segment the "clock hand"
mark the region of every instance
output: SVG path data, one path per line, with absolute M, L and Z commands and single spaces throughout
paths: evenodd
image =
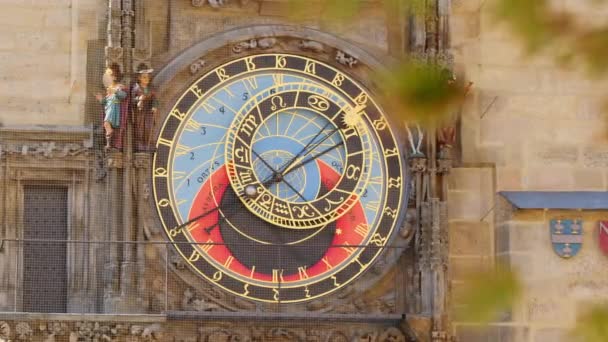
M 186 222 L 179 225 L 174 228 L 176 230 L 180 229 L 191 224 L 208 215 L 214 212 L 219 210 L 219 206 L 216 206 L 216 207 L 209 210 L 191 219 Z
M 284 175 L 290 171 L 290 166 L 302 155 L 305 150 L 307 152 L 303 156 L 308 155 L 313 150 L 334 134 L 336 132 L 341 128 L 337 127 L 328 134 L 319 142 L 315 144 L 315 146 L 307 150 L 307 149 L 314 141 L 320 134 L 322 132 L 326 129 L 330 122 L 329 120 L 326 124 L 304 148 L 299 154 L 295 157 L 284 167 L 280 169 L 280 173 Z M 364 105 L 358 105 L 348 111 L 344 111 L 344 116 L 355 115 L 363 111 L 367 107 Z
M 187 221 L 173 228 L 173 229 L 178 230 L 191 224 L 219 210 L 219 206 L 218 206 L 206 211 Z M 272 181 L 276 175 L 276 171 L 255 151 L 252 148 L 252 152 L 275 174 L 271 179 Z M 209 234 L 211 230 L 212 230 L 220 224 L 217 223 L 203 229 Z M 305 201 L 307 200 L 295 189 L 286 181 L 284 182 Z M 220 219 L 226 219 L 226 217 L 222 214 Z M 263 185 L 267 186 L 268 180 L 265 184 L 264 182 Z
M 344 142 L 342 141 L 322 151 L 318 154 L 305 160 L 294 166 L 288 171 L 283 175 L 283 177 L 297 169 L 311 162 L 325 154 L 335 149 L 344 144 Z
M 303 200 L 306 202 L 307 201 L 302 194 L 295 189 L 289 182 L 282 177 L 280 173 L 279 173 L 252 148 L 252 153 L 261 160 L 264 165 L 273 172 L 273 178 L 277 178 L 277 182 L 282 181 L 293 191 Z
M 293 168 L 293 163 L 301 159 L 310 153 L 317 147 L 339 130 L 341 128 L 336 128 L 331 131 L 326 135 L 324 136 L 322 140 L 316 143 L 310 148 L 313 142 L 323 131 L 326 126 L 322 130 L 318 132 L 312 140 L 307 144 L 303 150 L 298 153 L 298 154 L 282 167 L 271 176 L 265 179 L 262 183 L 265 187 L 275 182 L 279 182 L 284 177 L 286 173 L 290 173 Z
M 173 228 L 176 230 L 178 230 L 195 222 L 220 209 L 220 208 L 221 207 L 217 206 L 205 212 Z M 219 223 L 217 223 L 203 229 L 209 234 L 212 229 L 219 225 Z M 220 212 L 221 217 L 219 218 L 220 220 L 225 219 L 225 216 Z M 235 204 L 237 203 L 236 201 Z
M 325 131 L 325 130 L 331 123 L 331 121 L 328 121 L 304 147 L 301 151 L 297 153 L 294 157 L 283 166 L 279 168 L 279 172 L 281 173 L 297 160 L 304 153 L 305 153 L 309 146 L 313 144 L 313 143 L 320 134 Z
M 340 128 L 336 127 L 326 135 L 325 135 L 323 139 L 318 142 L 314 144 L 314 146 L 306 151 L 299 159 L 300 161 L 302 160 L 324 142 L 328 139 L 336 132 L 341 129 Z M 294 159 L 292 163 L 281 170 L 281 173 L 283 177 L 293 169 L 293 164 L 296 160 Z
M 220 209 L 218 205 L 216 207 L 209 210 L 191 219 L 186 222 L 179 225 L 174 228 L 174 230 L 177 230 L 189 225 L 195 222 Z M 224 214 L 220 212 L 220 216 L 217 223 L 215 223 L 207 227 L 203 228 L 203 229 L 208 235 L 212 233 L 210 232 L 217 227 L 219 227 L 219 221 L 226 220 L 228 219 Z M 233 205 L 237 205 L 238 203 L 236 200 L 233 204 Z
M 219 226 L 219 223 L 216 223 L 203 229 L 207 234 L 208 235 L 210 235 L 212 230 Z

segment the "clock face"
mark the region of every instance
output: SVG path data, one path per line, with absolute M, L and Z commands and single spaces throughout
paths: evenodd
M 258 301 L 283 303 L 305 301 L 328 294 L 344 286 L 366 270 L 383 250 L 399 223 L 405 202 L 406 175 L 402 152 L 384 114 L 367 91 L 352 78 L 325 63 L 305 57 L 285 54 L 264 54 L 237 59 L 214 69 L 196 81 L 177 101 L 161 129 L 154 158 L 153 183 L 157 209 L 168 237 L 191 267 L 209 281 L 234 294 Z

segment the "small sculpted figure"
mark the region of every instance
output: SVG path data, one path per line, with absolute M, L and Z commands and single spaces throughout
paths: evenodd
M 126 122 L 126 104 L 127 92 L 125 88 L 120 82 L 121 78 L 120 68 L 117 64 L 113 64 L 105 70 L 103 77 L 103 83 L 106 90 L 106 95 L 97 94 L 96 99 L 100 102 L 103 107 L 104 113 L 103 124 L 105 132 L 106 142 L 106 151 L 112 147 L 122 148 L 121 129 Z
M 150 150 L 151 142 L 154 128 L 158 120 L 158 101 L 155 93 L 150 84 L 152 69 L 145 69 L 138 72 L 138 82 L 133 86 L 131 94 L 135 128 L 135 145 L 136 151 L 146 151 Z

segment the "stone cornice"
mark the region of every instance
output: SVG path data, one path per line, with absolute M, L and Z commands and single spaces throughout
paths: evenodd
M 93 131 L 92 127 L 82 126 L 39 125 L 16 125 L 14 126 L 6 126 L 0 127 L 0 142 L 9 141 L 77 141 L 91 138 Z
M 93 146 L 93 131 L 91 127 L 73 126 L 41 126 L 34 125 L 30 126 L 16 126 L 0 127 L 0 156 L 13 155 L 48 158 L 57 158 L 72 157 L 78 155 L 85 154 L 91 151 Z

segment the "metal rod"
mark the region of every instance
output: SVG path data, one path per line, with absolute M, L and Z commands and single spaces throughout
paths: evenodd
M 169 257 L 168 246 L 165 246 L 165 312 L 169 311 L 168 310 L 168 261 Z
M 278 313 L 267 312 L 262 315 L 255 312 L 244 312 L 240 311 L 234 312 L 195 312 L 173 311 L 168 311 L 166 314 L 167 320 L 242 320 L 244 319 L 256 321 L 264 321 L 268 320 L 275 321 L 290 321 L 294 320 L 310 322 L 312 321 L 339 322 L 383 323 L 398 323 L 404 320 L 406 316 L 405 314 L 338 314 L 316 313 L 313 316 L 309 313 L 294 313 L 290 312 Z
M 19 275 L 18 274 L 20 267 L 20 259 L 19 252 L 20 248 L 19 247 L 20 243 L 17 244 L 16 252 L 14 254 L 16 259 L 16 264 L 14 278 L 14 308 L 13 312 L 17 312 L 17 305 L 18 299 L 17 301 L 18 294 L 17 292 L 19 287 L 18 282 Z
M 140 241 L 100 240 L 91 241 L 62 239 L 5 239 L 6 242 L 37 242 L 60 243 L 72 243 L 95 244 L 130 244 L 153 245 L 185 245 L 208 246 L 225 246 L 227 243 L 212 243 L 190 242 L 153 241 Z M 409 248 L 408 246 L 396 245 L 387 245 L 379 246 L 373 243 L 367 244 L 339 244 L 329 245 L 328 248 L 354 248 L 377 247 L 385 249 L 405 249 Z M 251 243 L 231 243 L 230 246 L 251 246 Z M 291 247 L 280 244 L 274 244 L 270 243 L 263 246 L 280 246 L 288 248 Z M 292 247 L 297 248 L 297 245 Z
M 1 233 L 2 245 L 0 245 L 0 253 L 3 249 L 4 241 L 7 237 L 8 217 L 8 190 L 9 168 L 9 160 L 8 155 L 4 158 L 5 164 L 4 178 L 3 195 L 3 208 L 2 212 L 3 214 L 2 231 Z

